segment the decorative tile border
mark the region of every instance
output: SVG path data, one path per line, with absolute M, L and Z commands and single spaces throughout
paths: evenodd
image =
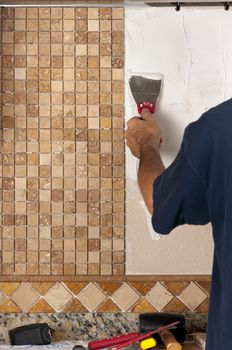
M 28 312 L 33 313 L 44 312 L 48 313 L 59 312 L 73 313 L 78 312 L 130 312 L 134 313 L 147 312 L 158 312 L 162 311 L 171 312 L 186 312 L 207 313 L 209 299 L 210 283 L 208 280 L 184 281 L 123 281 L 114 280 L 116 281 L 78 281 L 50 282 L 46 281 L 30 282 L 0 282 L 0 312 Z

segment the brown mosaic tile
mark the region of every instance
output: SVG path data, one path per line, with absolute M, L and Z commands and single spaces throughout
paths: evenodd
M 188 282 L 165 282 L 163 283 L 166 288 L 174 295 L 177 296 L 188 286 Z
M 148 312 L 155 312 L 157 311 L 146 299 L 142 298 L 133 306 L 134 307 L 130 310 L 133 312 L 143 313 Z
M 116 113 L 118 119 L 123 119 L 123 98 L 124 14 L 123 9 L 100 8 L 45 8 L 13 8 L 6 12 L 1 12 L 1 30 L 2 68 L 1 85 L 3 89 L 0 106 L 3 112 L 2 125 L 3 134 L 1 164 L 3 168 L 1 178 L 3 190 L 2 221 L 3 227 L 12 229 L 10 236 L 4 235 L 2 239 L 3 257 L 0 268 L 0 274 L 7 276 L 34 275 L 101 275 L 124 274 L 125 251 L 124 242 L 124 196 L 117 196 L 117 204 L 113 205 L 114 188 L 110 184 L 120 178 L 124 179 L 124 158 L 119 156 L 124 153 L 124 139 L 115 137 L 120 130 L 123 136 L 124 124 L 114 121 Z M 43 295 L 47 291 L 46 287 L 34 285 L 35 290 Z M 109 233 L 112 227 L 121 231 L 120 237 Z M 55 236 L 60 229 L 59 237 Z M 93 232 L 98 228 L 98 234 Z
M 189 311 L 188 307 L 178 299 L 176 298 L 175 298 L 162 310 L 165 312 L 185 312 Z
M 88 282 L 65 282 L 65 284 L 70 291 L 74 294 L 76 295 L 88 285 Z
M 139 291 L 139 294 L 143 295 L 143 296 L 147 294 L 152 287 L 153 287 L 155 283 L 153 282 L 130 282 L 130 285 L 135 288 L 138 293 Z
M 41 299 L 29 309 L 29 312 L 34 313 L 38 313 L 43 312 L 50 313 L 54 312 L 54 309 L 43 299 Z
M 5 313 L 9 312 L 10 313 L 19 312 L 21 311 L 19 307 L 10 299 L 5 299 L 5 301 L 4 302 L 0 304 L 0 312 L 4 312 Z
M 100 287 L 103 292 L 104 292 L 109 296 L 111 296 L 122 284 L 122 282 L 117 283 L 113 282 L 99 282 L 97 283 L 99 287 Z
M 1 293 L 2 291 L 5 295 L 10 296 L 11 296 L 14 291 L 18 288 L 19 284 L 18 282 L 10 282 L 6 283 L 4 282 L 0 282 L 0 287 Z
M 41 295 L 43 296 L 44 295 L 48 292 L 50 288 L 52 288 L 55 283 L 51 282 L 31 282 L 30 284 L 33 289 Z
M 88 311 L 79 300 L 76 299 L 72 299 L 65 307 L 63 310 L 65 312 L 71 313 L 78 312 L 88 312 Z
M 196 312 L 203 313 L 208 313 L 209 307 L 209 300 L 208 298 L 197 308 Z
M 118 312 L 122 310 L 110 299 L 109 299 L 101 305 L 96 311 L 99 312 Z
M 208 296 L 210 294 L 211 286 L 211 282 L 209 281 L 197 281 L 197 283 L 203 290 L 203 291 L 207 293 Z

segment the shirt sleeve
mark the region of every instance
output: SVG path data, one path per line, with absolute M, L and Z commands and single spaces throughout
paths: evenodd
M 207 199 L 204 187 L 200 179 L 191 166 L 188 160 L 183 144 L 174 162 L 155 180 L 153 188 L 153 195 L 154 211 L 152 217 L 152 224 L 155 231 L 161 234 L 167 234 L 177 226 L 185 224 L 203 225 L 210 221 L 209 217 Z

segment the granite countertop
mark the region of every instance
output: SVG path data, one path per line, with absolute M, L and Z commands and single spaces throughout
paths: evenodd
M 57 349 L 68 350 L 72 350 L 73 346 L 76 345 L 83 345 L 87 350 L 87 344 L 86 342 L 78 341 L 63 341 L 61 342 L 55 342 L 49 345 L 35 346 L 28 345 L 22 346 L 1 345 L 0 346 L 0 350 L 16 349 L 25 350 L 31 349 L 34 350 Z M 202 350 L 203 348 L 199 346 L 192 343 L 187 343 L 183 345 L 183 350 Z M 139 346 L 136 346 L 132 347 L 127 347 L 128 350 L 132 350 L 139 349 Z M 164 348 L 157 347 L 156 349 L 158 350 L 160 349 L 164 350 Z

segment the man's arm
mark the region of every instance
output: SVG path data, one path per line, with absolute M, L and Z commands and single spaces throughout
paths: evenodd
M 163 164 L 158 150 L 150 148 L 141 152 L 139 164 L 138 175 L 138 183 L 146 205 L 148 210 L 152 215 L 153 211 L 153 184 L 155 180 L 165 169 Z
M 148 209 L 151 214 L 153 213 L 153 184 L 155 180 L 165 169 L 160 156 L 159 149 L 160 144 L 161 140 L 160 130 L 157 123 L 155 117 L 147 110 L 142 111 L 142 118 L 135 117 L 128 121 L 128 128 L 126 132 L 126 136 L 127 144 L 131 151 L 133 155 L 139 159 L 138 179 L 138 183 L 146 205 Z

